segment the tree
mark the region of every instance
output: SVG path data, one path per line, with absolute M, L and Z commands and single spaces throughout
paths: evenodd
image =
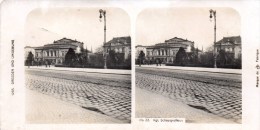
M 218 52 L 217 59 L 217 64 L 221 66 L 225 66 L 227 62 L 227 55 L 225 51 L 226 50 L 221 50 Z M 231 58 L 230 61 L 232 61 Z
M 184 66 L 186 64 L 187 60 L 187 55 L 183 47 L 180 47 L 180 48 L 176 55 L 175 63 L 178 65 Z
M 107 62 L 109 66 L 115 66 L 117 64 L 118 58 L 115 51 L 114 50 L 110 50 L 109 53 L 108 58 L 108 62 Z
M 142 65 L 144 58 L 145 60 L 145 53 L 142 51 L 141 50 L 138 57 L 139 59 L 139 66 L 141 66 L 141 63 Z
M 96 55 L 97 54 L 103 54 L 103 50 L 104 50 L 103 46 L 101 46 L 99 47 L 95 50 Z
M 206 67 L 213 66 L 214 61 L 214 57 L 213 52 L 206 52 L 202 54 L 201 57 L 201 65 L 204 66 L 208 66 Z
M 131 53 L 129 53 L 127 58 L 125 62 L 126 63 L 126 67 L 127 65 L 131 70 Z
M 77 58 L 75 52 L 72 48 L 69 48 L 69 49 L 65 56 L 65 64 L 71 66 L 73 66 L 76 61 Z
M 31 51 L 28 53 L 28 55 L 26 61 L 29 69 L 30 65 L 31 66 L 34 59 L 33 56 L 34 58 L 34 56 Z
M 93 67 L 97 67 L 100 68 L 104 67 L 104 59 L 103 54 L 97 54 L 93 55 L 90 55 L 89 58 L 89 65 Z
M 214 50 L 214 46 L 210 46 L 206 48 L 206 52 L 213 52 Z
M 88 64 L 88 50 L 86 48 L 85 50 L 83 50 L 82 57 L 82 61 L 83 63 L 81 64 L 86 65 Z

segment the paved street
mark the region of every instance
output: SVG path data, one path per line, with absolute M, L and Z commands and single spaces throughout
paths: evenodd
M 77 105 L 83 108 L 87 111 L 93 111 L 113 118 L 125 122 L 130 122 L 131 116 L 131 76 L 128 74 L 112 74 L 92 73 L 75 71 L 61 70 L 54 70 L 32 69 L 26 69 L 26 87 L 31 90 L 36 91 L 40 93 L 54 97 L 63 101 Z
M 241 82 L 241 74 L 223 73 L 218 73 L 204 72 L 192 70 L 168 69 L 157 67 L 136 67 L 136 87 L 147 90 L 154 93 L 161 95 L 173 100 L 187 105 L 192 108 L 206 112 L 238 123 L 241 123 L 242 108 L 241 103 L 242 103 Z M 177 108 L 172 108 L 173 111 L 179 108 L 175 107 Z M 177 118 L 181 118 L 179 114 Z M 150 108 L 145 108 L 148 110 Z M 190 120 L 189 118 L 185 120 Z M 135 103 L 138 104 L 138 102 Z M 149 115 L 146 116 L 149 117 Z

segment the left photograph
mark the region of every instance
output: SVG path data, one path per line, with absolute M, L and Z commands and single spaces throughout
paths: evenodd
M 25 71 L 26 107 L 26 111 L 25 118 L 27 123 L 31 124 L 74 123 L 80 123 L 84 124 L 93 123 L 105 124 L 126 123 L 131 123 L 131 52 L 130 19 L 127 13 L 121 9 L 117 8 L 39 8 L 30 12 L 27 17 L 25 27 L 24 67 Z

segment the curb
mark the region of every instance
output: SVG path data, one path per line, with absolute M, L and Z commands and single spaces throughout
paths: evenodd
M 227 74 L 231 74 L 242 75 L 242 73 L 238 73 L 226 72 L 219 72 L 209 71 L 195 70 L 187 70 L 183 69 L 171 68 L 166 68 L 152 67 L 154 66 L 149 67 L 143 66 L 143 67 L 144 68 L 150 68 L 163 69 L 177 70 L 190 71 L 199 72 L 203 72 L 214 73 Z M 136 67 L 138 68 L 140 66 Z M 142 65 L 141 67 L 139 68 L 142 68 Z
M 122 75 L 131 75 L 131 72 L 130 74 L 118 73 L 113 73 L 99 72 L 90 72 L 86 71 L 72 70 L 68 70 L 56 69 L 52 69 L 48 68 L 50 69 L 42 68 L 25 68 L 28 69 L 33 69 L 38 70 L 36 69 L 44 70 L 48 70 L 61 71 L 65 71 L 78 72 L 88 73 L 92 73 L 105 74 L 109 74 Z

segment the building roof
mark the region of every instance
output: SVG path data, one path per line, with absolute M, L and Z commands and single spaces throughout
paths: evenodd
M 135 47 L 137 48 L 138 47 L 146 47 L 148 46 L 140 45 L 136 45 Z
M 129 36 L 125 36 L 127 37 L 115 37 L 111 40 L 106 43 L 105 42 L 105 46 L 110 46 L 111 43 L 115 43 L 126 44 L 131 44 L 131 37 Z
M 25 45 L 24 49 L 29 48 L 35 49 L 34 48 L 36 47 L 26 46 Z
M 79 42 L 79 41 L 66 38 L 62 38 L 62 39 L 55 41 L 54 42 L 50 44 L 45 44 L 44 46 L 32 47 L 37 50 L 42 49 L 51 49 L 49 48 L 58 49 L 67 49 L 71 48 L 76 49 L 78 46 L 83 47 L 84 42 L 83 44 L 83 42 Z
M 57 44 L 70 43 L 74 42 L 83 44 L 83 42 L 80 42 L 75 39 L 76 40 L 73 40 L 65 37 L 61 39 L 53 42 L 53 44 Z
M 233 36 L 229 37 L 222 37 L 224 38 L 215 43 L 217 44 L 229 42 L 229 43 L 233 44 L 238 43 L 236 44 L 241 44 L 241 37 L 239 36 Z
M 165 40 L 165 42 L 168 42 L 174 40 L 184 41 L 189 42 L 193 42 L 195 41 L 190 41 L 186 39 L 175 37 L 168 40 Z
M 158 43 L 154 45 L 149 46 L 145 46 L 149 49 L 156 48 L 166 48 L 164 47 L 170 48 L 168 47 L 172 48 L 181 47 L 184 43 L 184 45 L 188 45 L 187 42 L 189 42 L 193 44 L 195 43 L 193 41 L 189 41 L 189 40 L 176 37 L 172 38 L 168 40 L 164 40 L 166 41 L 163 43 Z M 178 40 L 176 41 L 178 42 L 168 43 L 174 40 Z
M 61 44 L 57 45 L 53 44 L 48 44 L 44 45 L 44 48 L 77 48 L 78 46 L 77 45 L 69 44 Z
M 145 47 L 149 49 L 158 48 L 178 48 L 183 46 L 181 45 L 186 45 L 186 46 L 188 45 L 180 42 L 178 43 L 171 44 L 167 43 L 158 43 L 154 45 Z

